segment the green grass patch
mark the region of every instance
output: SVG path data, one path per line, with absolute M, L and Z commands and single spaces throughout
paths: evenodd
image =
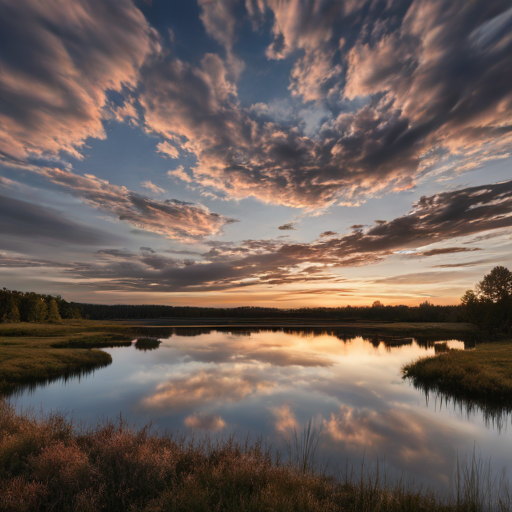
M 512 340 L 496 343 L 486 343 L 477 345 L 476 349 L 468 351 L 449 350 L 432 357 L 427 357 L 405 366 L 402 370 L 404 377 L 411 378 L 415 386 L 428 390 L 435 389 L 448 394 L 454 397 L 485 402 L 492 404 L 508 404 L 512 398 Z

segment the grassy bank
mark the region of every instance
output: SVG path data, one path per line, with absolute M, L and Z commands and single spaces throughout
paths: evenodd
M 435 389 L 455 397 L 460 398 L 505 405 L 512 400 L 512 341 L 504 341 L 497 343 L 489 343 L 477 345 L 476 350 L 466 351 L 451 350 L 432 357 L 423 358 L 403 368 L 403 376 L 411 378 L 416 386 L 426 389 Z
M 38 419 L 30 415 L 19 415 L 5 400 L 0 402 L 0 510 L 7 512 L 54 511 L 196 511 L 369 511 L 432 511 L 482 511 L 481 496 L 464 487 L 464 478 L 460 479 L 462 486 L 451 501 L 444 502 L 428 491 L 421 492 L 398 484 L 393 487 L 381 485 L 375 475 L 340 481 L 310 472 L 304 472 L 291 465 L 279 462 L 261 443 L 241 444 L 231 439 L 221 442 L 204 441 L 195 443 L 175 435 L 152 435 L 149 428 L 135 430 L 122 423 L 105 423 L 94 428 L 76 430 L 71 422 L 58 415 Z M 503 506 L 492 510 L 509 510 Z
M 131 345 L 131 338 L 127 329 L 121 326 L 114 326 L 104 323 L 71 320 L 56 325 L 27 323 L 13 324 L 0 324 L 0 396 L 11 393 L 21 386 L 39 383 L 66 376 L 75 375 L 108 365 L 113 361 L 109 354 L 97 349 L 109 347 Z

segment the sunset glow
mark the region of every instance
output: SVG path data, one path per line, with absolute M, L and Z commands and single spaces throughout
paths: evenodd
M 496 265 L 511 265 L 512 239 L 512 9 L 509 2 L 409 0 L 386 1 L 290 0 L 135 1 L 127 0 L 1 1 L 0 106 L 0 278 L 5 288 L 63 295 L 67 300 L 86 303 L 212 306 L 271 306 L 281 308 L 384 304 L 458 304 L 461 295 Z M 191 417 L 199 425 L 205 418 Z

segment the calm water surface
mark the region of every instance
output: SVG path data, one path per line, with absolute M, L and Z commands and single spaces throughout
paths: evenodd
M 181 328 L 170 332 L 158 349 L 144 352 L 131 347 L 108 349 L 114 363 L 83 378 L 56 382 L 19 393 L 15 400 L 19 409 L 32 406 L 36 409 L 67 411 L 76 419 L 91 422 L 120 415 L 140 425 L 152 420 L 162 429 L 202 432 L 223 436 L 235 433 L 239 436 L 260 437 L 282 448 L 294 429 L 302 429 L 311 417 L 321 431 L 318 461 L 329 461 L 330 467 L 360 464 L 362 460 L 384 462 L 387 467 L 439 487 L 450 484 L 457 456 L 462 459 L 475 450 L 484 458 L 489 458 L 496 475 L 506 468 L 509 475 L 512 468 L 512 429 L 507 427 L 511 419 L 506 416 L 497 423 L 477 409 L 472 411 L 432 396 L 428 399 L 400 376 L 401 366 L 421 356 L 434 355 L 434 346 L 422 346 L 413 338 L 396 347 L 396 342 L 315 332 L 189 330 Z M 455 348 L 465 348 L 462 342 L 453 340 L 448 343 Z

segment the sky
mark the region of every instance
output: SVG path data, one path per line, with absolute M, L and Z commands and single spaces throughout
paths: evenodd
M 60 295 L 76 302 L 208 306 L 269 306 L 281 308 L 383 304 L 454 304 L 497 264 L 512 268 L 512 11 L 510 0 L 44 0 L 0 0 L 0 287 Z

